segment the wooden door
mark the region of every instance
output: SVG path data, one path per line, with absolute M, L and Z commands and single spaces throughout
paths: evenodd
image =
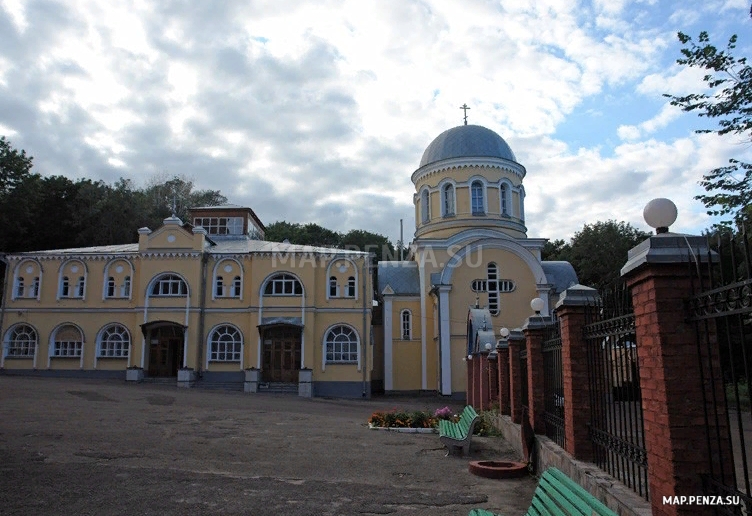
M 182 364 L 182 340 L 174 337 L 163 337 L 158 339 L 156 343 L 152 343 L 150 347 L 149 364 L 149 368 L 148 372 L 149 376 L 162 377 L 172 377 L 177 376 L 177 370 Z
M 263 342 L 263 353 L 262 376 L 263 381 L 272 382 L 297 383 L 301 356 L 301 342 L 300 335 L 302 331 L 298 328 L 276 328 L 266 330 Z

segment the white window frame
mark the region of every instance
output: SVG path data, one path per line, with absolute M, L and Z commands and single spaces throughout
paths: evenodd
M 325 364 L 330 364 L 360 365 L 360 338 L 357 330 L 348 325 L 339 324 L 329 328 L 325 334 L 323 343 Z M 339 337 L 347 337 L 347 341 L 337 340 Z M 342 347 L 347 345 L 347 350 Z
M 52 358 L 82 358 L 83 354 L 84 340 L 84 336 L 82 330 L 76 325 L 68 323 L 60 324 L 54 331 L 51 339 L 49 357 Z M 78 332 L 80 340 L 61 340 L 58 338 L 61 331 L 70 327 L 74 329 Z
M 486 203 L 485 199 L 486 197 L 485 193 L 486 187 L 485 183 L 479 179 L 473 179 L 470 183 L 470 207 L 471 215 L 476 216 L 482 216 L 487 214 Z M 479 193 L 480 197 L 478 200 L 480 201 L 480 205 L 476 207 L 476 188 Z
M 166 273 L 157 277 L 149 288 L 149 297 L 186 297 L 188 294 L 188 287 L 186 282 L 179 276 L 173 273 Z M 177 293 L 173 293 L 173 286 L 177 286 Z
M 25 323 L 21 323 L 10 327 L 6 333 L 3 345 L 3 356 L 6 358 L 34 358 L 39 341 L 38 333 L 34 327 Z M 19 339 L 22 334 L 31 338 L 25 339 Z M 22 332 L 20 330 L 28 330 Z
M 430 220 L 430 193 L 428 188 L 424 188 L 421 193 L 420 199 L 421 207 L 421 223 L 428 223 Z
M 356 298 L 357 292 L 357 282 L 355 276 L 349 276 L 347 281 L 345 293 L 345 297 L 352 299 Z
M 412 340 L 412 312 L 408 309 L 403 309 L 400 314 L 401 330 L 401 340 Z
M 295 297 L 302 296 L 304 292 L 302 284 L 296 276 L 288 273 L 279 273 L 268 279 L 264 287 L 264 296 L 285 297 Z M 288 285 L 290 292 L 286 292 L 288 289 Z
M 58 292 L 57 299 L 74 299 L 85 300 L 86 296 L 86 291 L 88 279 L 88 270 L 86 264 L 82 261 L 78 259 L 69 259 L 61 264 L 58 273 Z M 74 263 L 81 267 L 81 273 L 70 270 L 66 272 L 66 269 L 69 265 Z
M 131 341 L 130 333 L 124 325 L 117 323 L 110 323 L 100 331 L 97 341 L 97 358 L 128 358 L 129 356 Z M 115 336 L 119 337 L 119 339 L 113 338 Z
M 500 191 L 500 214 L 503 216 L 511 216 L 511 211 L 510 209 L 511 205 L 511 191 L 512 187 L 508 182 L 502 181 L 499 187 Z
M 329 299 L 338 298 L 339 296 L 339 284 L 337 278 L 334 276 L 330 276 L 328 282 L 327 292 L 327 296 Z
M 441 202 L 442 217 L 451 217 L 456 215 L 456 189 L 454 184 L 450 182 L 447 182 L 442 184 L 440 188 Z
M 215 326 L 209 334 L 207 341 L 207 362 L 219 362 L 217 363 L 239 362 L 242 360 L 243 348 L 243 335 L 239 328 L 233 325 L 225 323 Z M 232 342 L 221 339 L 226 336 L 232 337 Z

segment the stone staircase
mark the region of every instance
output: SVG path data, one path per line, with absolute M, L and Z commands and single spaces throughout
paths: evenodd
M 296 395 L 298 394 L 298 383 L 269 382 L 264 382 L 259 383 L 258 392 L 263 393 L 289 394 Z
M 151 377 L 145 376 L 142 382 L 144 383 L 162 385 L 173 386 L 177 387 L 177 377 Z

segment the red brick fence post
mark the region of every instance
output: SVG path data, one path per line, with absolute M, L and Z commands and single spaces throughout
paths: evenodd
M 544 384 L 543 346 L 545 330 L 552 322 L 550 317 L 534 316 L 528 318 L 523 327 L 527 347 L 528 403 L 530 423 L 536 434 L 546 434 L 544 415 L 545 407 Z
M 707 250 L 704 238 L 663 233 L 650 238 L 630 251 L 628 261 L 622 270 L 622 275 L 631 289 L 635 318 L 638 357 L 651 504 L 654 516 L 708 514 L 709 508 L 704 506 L 663 504 L 664 497 L 703 495 L 700 474 L 707 473 L 712 458 L 706 442 L 706 432 L 711 431 L 704 423 L 702 374 L 698 357 L 698 336 L 693 323 L 687 321 L 686 300 L 693 295 L 691 282 L 695 267 L 693 255 L 701 259 Z M 699 263 L 701 270 L 708 266 L 704 263 Z
M 517 330 L 512 330 L 508 338 L 508 364 L 510 388 L 510 415 L 513 423 L 521 424 L 522 404 L 522 388 L 520 364 L 519 356 L 521 348 L 525 343 L 525 338 L 521 331 Z

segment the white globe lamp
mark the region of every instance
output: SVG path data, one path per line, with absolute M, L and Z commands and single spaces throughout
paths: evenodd
M 508 337 L 510 334 L 510 332 L 508 328 L 504 327 L 502 327 L 499 331 L 500 336 L 504 339 L 508 338 Z
M 537 297 L 531 301 L 530 305 L 533 310 L 536 314 L 536 315 L 540 315 L 544 307 L 544 302 L 541 298 Z
M 647 203 L 643 211 L 643 216 L 647 224 L 655 229 L 657 234 L 667 233 L 670 227 L 676 220 L 678 213 L 676 205 L 671 200 L 664 198 L 656 198 Z

